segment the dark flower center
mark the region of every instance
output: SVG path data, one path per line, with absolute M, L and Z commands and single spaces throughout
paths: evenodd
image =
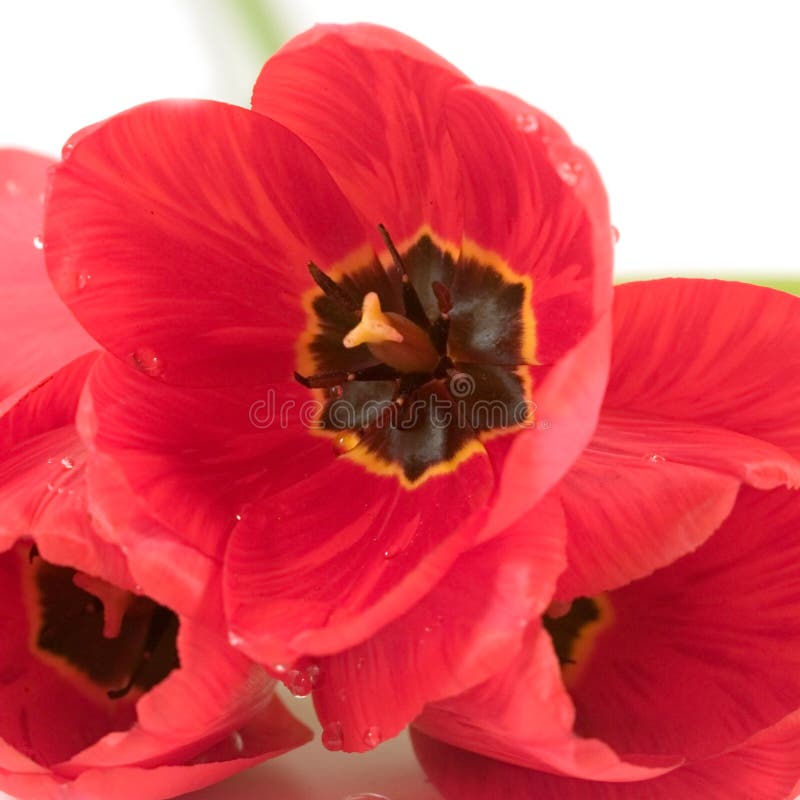
M 318 425 L 336 441 L 337 449 L 375 473 L 396 475 L 409 489 L 434 474 L 449 471 L 481 448 L 486 435 L 517 430 L 532 419 L 527 366 L 532 363 L 534 327 L 528 280 L 516 275 L 490 254 L 454 255 L 425 233 L 401 255 L 384 228 L 380 228 L 393 262 L 388 270 L 376 259 L 332 277 L 313 264 L 308 267 L 318 287 L 310 301 L 310 330 L 303 342 L 297 381 L 318 392 L 323 405 Z
M 179 667 L 176 643 L 179 622 L 175 614 L 147 597 L 136 595 L 68 567 L 55 565 L 42 559 L 35 546 L 21 544 L 0 555 L 0 578 L 3 582 L 0 627 L 6 638 L 0 663 L 0 736 L 27 755 L 45 766 L 66 759 L 113 730 L 127 730 L 135 720 L 135 700 L 162 681 L 173 670 Z
M 601 614 L 600 607 L 592 598 L 581 597 L 576 599 L 566 608 L 559 608 L 557 614 L 551 608 L 542 618 L 544 627 L 551 637 L 556 654 L 562 667 L 569 664 L 576 664 L 578 643 L 582 635 L 587 633 L 589 626 L 599 621 Z

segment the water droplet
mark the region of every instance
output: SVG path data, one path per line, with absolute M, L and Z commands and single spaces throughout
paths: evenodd
M 44 250 L 44 243 L 43 239 L 41 235 L 36 235 L 33 239 L 33 246 L 38 250 Z
M 327 749 L 333 751 L 338 751 L 342 750 L 344 745 L 343 738 L 342 724 L 339 722 L 330 722 L 323 726 L 321 737 L 322 744 Z
M 278 663 L 278 664 L 269 665 L 268 669 L 274 673 L 280 675 L 287 673 L 288 669 L 286 665 Z
M 365 793 L 361 793 L 352 795 L 348 795 L 344 800 L 391 800 L 387 796 L 380 794 L 369 792 Z
M 577 185 L 583 171 L 583 166 L 579 161 L 565 161 L 560 163 L 557 168 L 558 173 L 562 180 L 570 186 Z
M 62 149 L 61 155 L 63 160 L 67 160 L 72 153 L 74 149 L 75 145 L 74 141 L 70 138 L 65 144 Z
M 524 132 L 529 133 L 537 131 L 539 128 L 539 121 L 535 114 L 531 112 L 517 114 L 515 120 L 518 129 Z
M 357 660 L 355 665 L 357 670 L 362 670 L 365 664 L 365 660 L 364 657 L 359 657 Z
M 360 439 L 357 433 L 350 431 L 339 434 L 334 440 L 334 452 L 339 455 L 344 454 L 355 448 L 359 443 Z
M 147 348 L 142 348 L 131 353 L 131 359 L 135 367 L 145 374 L 151 377 L 158 378 L 163 375 L 164 367 L 162 359 L 152 350 Z
M 91 274 L 82 271 L 78 274 L 76 282 L 78 290 L 84 290 L 89 284 L 92 278 Z
M 380 728 L 377 726 L 370 726 L 365 732 L 363 736 L 363 742 L 368 747 L 373 748 L 380 744 L 382 740 Z
M 393 559 L 399 555 L 401 551 L 401 548 L 397 547 L 386 549 L 383 554 L 384 559 L 389 560 Z
M 611 228 L 612 237 L 613 241 L 615 244 L 619 241 L 620 237 L 620 233 L 618 228 L 617 227 L 612 225 Z
M 666 461 L 665 457 L 661 455 L 656 453 L 651 453 L 645 459 L 651 463 L 662 463 Z
M 317 664 L 310 664 L 306 669 L 306 673 L 312 686 L 312 687 L 316 687 L 319 683 L 321 676 L 321 667 Z
M 74 461 L 71 457 L 67 456 L 62 458 L 60 462 L 63 467 L 68 470 L 73 469 L 75 465 Z
M 340 385 L 336 385 L 329 388 L 329 396 L 332 398 L 337 399 L 342 397 L 344 393 L 344 388 Z
M 10 179 L 5 181 L 5 190 L 9 196 L 16 196 L 20 194 L 20 186 L 14 181 Z
M 234 632 L 228 632 L 228 639 L 229 643 L 232 647 L 237 648 L 241 647 L 244 643 L 244 639 L 240 636 Z
M 306 671 L 297 669 L 292 669 L 287 674 L 284 680 L 285 685 L 294 696 L 299 698 L 306 697 L 310 694 L 313 688 L 311 680 Z
M 242 736 L 240 732 L 234 731 L 231 736 L 232 740 L 232 744 L 234 749 L 237 753 L 242 753 L 244 750 L 244 741 Z
M 242 515 L 238 513 L 234 515 L 234 516 L 237 522 L 242 520 Z

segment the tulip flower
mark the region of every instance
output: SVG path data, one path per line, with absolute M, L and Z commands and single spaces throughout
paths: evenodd
M 428 706 L 417 722 L 416 745 L 424 767 L 446 798 L 522 797 L 621 800 L 789 800 L 800 777 L 800 505 L 800 431 L 796 411 L 800 374 L 800 299 L 773 290 L 719 281 L 667 280 L 621 286 L 616 290 L 611 376 L 595 438 L 550 497 L 560 502 L 567 523 L 566 568 L 558 580 L 552 604 L 543 616 L 532 617 L 522 645 L 490 679 L 458 695 Z
M 0 353 L 2 384 L 0 427 L 0 707 L 0 791 L 31 800 L 130 798 L 156 800 L 196 789 L 306 742 L 310 733 L 287 713 L 273 694 L 275 680 L 230 647 L 222 631 L 220 592 L 208 591 L 192 617 L 174 611 L 169 600 L 177 594 L 189 594 L 209 571 L 200 559 L 161 544 L 154 520 L 148 526 L 132 495 L 111 521 L 94 518 L 87 509 L 87 454 L 75 428 L 75 415 L 85 382 L 100 354 L 89 350 L 47 376 L 46 370 L 93 344 L 61 308 L 47 278 L 41 249 L 35 246 L 30 232 L 41 225 L 46 160 L 18 152 L 1 152 L 0 184 L 6 191 L 0 203 L 0 273 L 3 283 L 0 323 L 10 332 L 12 344 Z M 144 592 L 139 574 L 146 573 L 153 588 Z M 174 558 L 182 558 L 185 573 L 172 569 Z M 126 541 L 127 525 L 137 530 L 135 541 Z
M 440 57 L 400 34 L 372 26 L 320 26 L 294 39 L 267 62 L 255 86 L 252 111 L 212 102 L 155 102 L 125 112 L 72 137 L 53 173 L 43 240 L 50 276 L 68 308 L 105 349 L 90 371 L 77 422 L 95 467 L 88 475 L 89 508 L 99 519 L 114 519 L 130 490 L 161 528 L 161 539 L 219 565 L 230 641 L 278 675 L 296 675 L 301 657 L 323 657 L 356 646 L 415 606 L 461 558 L 478 561 L 477 548 L 508 529 L 557 482 L 586 444 L 594 427 L 608 368 L 611 238 L 605 194 L 592 163 L 546 115 L 501 92 L 478 87 Z M 301 680 L 307 686 L 317 674 L 313 659 Z M 380 737 L 366 729 L 358 737 L 374 744 Z M 185 594 L 173 603 L 196 603 Z

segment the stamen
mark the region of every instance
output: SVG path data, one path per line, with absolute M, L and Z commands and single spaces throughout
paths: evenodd
M 357 299 L 353 297 L 326 274 L 313 262 L 309 262 L 308 269 L 312 277 L 317 284 L 328 297 L 339 305 L 350 311 L 355 312 L 359 312 L 359 304 Z
M 402 260 L 387 230 L 383 225 L 379 224 L 378 229 L 392 257 L 395 267 L 401 275 L 405 312 L 407 317 L 426 330 L 430 328 L 430 321 Z
M 399 375 L 397 370 L 385 364 L 379 364 L 350 372 L 342 371 L 319 373 L 308 376 L 304 376 L 299 373 L 295 372 L 294 377 L 300 384 L 308 388 L 330 388 L 354 381 L 387 381 L 396 379 Z
M 157 660 L 163 660 L 164 655 L 169 660 L 167 672 L 180 666 L 177 654 L 171 647 L 172 638 L 177 632 L 177 618 L 166 608 L 158 606 L 154 610 L 150 619 L 146 638 L 138 661 L 126 685 L 118 689 L 107 690 L 107 694 L 110 699 L 119 699 L 127 695 L 136 683 L 140 683 L 149 662 L 158 656 Z
M 437 300 L 439 311 L 442 317 L 449 318 L 449 313 L 453 307 L 452 297 L 449 288 L 439 281 L 434 281 L 432 284 L 432 289 Z

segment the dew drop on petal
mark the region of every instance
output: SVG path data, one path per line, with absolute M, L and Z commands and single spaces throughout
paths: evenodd
M 240 636 L 234 632 L 228 632 L 228 639 L 229 643 L 232 647 L 237 648 L 241 647 L 244 643 L 244 639 Z
M 67 470 L 73 469 L 75 465 L 73 460 L 70 456 L 66 456 L 60 460 L 61 465 Z
M 364 657 L 359 657 L 356 662 L 355 666 L 357 670 L 361 670 L 363 669 L 365 664 L 365 661 Z
M 61 156 L 63 160 L 67 160 L 72 153 L 74 149 L 75 145 L 74 141 L 70 138 L 65 144 L 62 149 Z
M 17 196 L 20 192 L 19 185 L 14 181 L 10 179 L 5 181 L 5 190 L 8 195 L 13 196 Z
M 391 800 L 386 795 L 369 792 L 367 793 L 361 793 L 352 795 L 348 795 L 344 800 Z
M 533 112 L 517 113 L 515 120 L 517 128 L 523 132 L 530 133 L 537 131 L 539 128 L 539 120 Z
M 143 373 L 151 377 L 158 378 L 163 376 L 164 368 L 163 360 L 152 350 L 148 348 L 141 348 L 131 353 L 131 361 L 136 368 Z
M 618 228 L 615 226 L 611 226 L 612 239 L 615 244 L 619 242 L 620 237 L 620 233 Z
M 382 740 L 381 732 L 379 726 L 371 726 L 364 732 L 363 741 L 366 746 L 373 748 L 380 744 Z
M 232 745 L 234 749 L 237 753 L 242 753 L 244 750 L 244 741 L 242 736 L 239 731 L 234 731 L 231 737 L 232 741 Z
M 339 751 L 343 749 L 344 744 L 343 739 L 342 724 L 337 721 L 328 723 L 322 728 L 321 740 L 324 747 L 329 750 L 334 751 Z
M 560 163 L 557 168 L 558 174 L 564 182 L 570 186 L 576 186 L 581 176 L 583 170 L 583 166 L 580 162 L 572 160 L 574 161 L 565 161 Z
M 78 275 L 76 281 L 77 286 L 78 290 L 82 290 L 86 288 L 91 280 L 92 276 L 88 273 L 82 271 Z
M 307 697 L 311 692 L 313 688 L 310 678 L 305 670 L 293 669 L 288 671 L 284 679 L 285 684 L 293 696 L 300 698 Z
M 359 438 L 357 434 L 351 431 L 347 431 L 336 436 L 334 440 L 334 452 L 338 455 L 344 454 L 355 448 L 359 443 Z
M 656 453 L 652 453 L 647 456 L 646 460 L 651 463 L 662 463 L 666 461 L 665 457 L 661 455 Z
M 33 239 L 33 246 L 38 250 L 44 250 L 44 243 L 43 239 L 41 235 L 36 235 Z
M 317 664 L 310 664 L 306 669 L 306 673 L 310 682 L 312 687 L 315 687 L 319 684 L 321 676 L 321 667 Z

